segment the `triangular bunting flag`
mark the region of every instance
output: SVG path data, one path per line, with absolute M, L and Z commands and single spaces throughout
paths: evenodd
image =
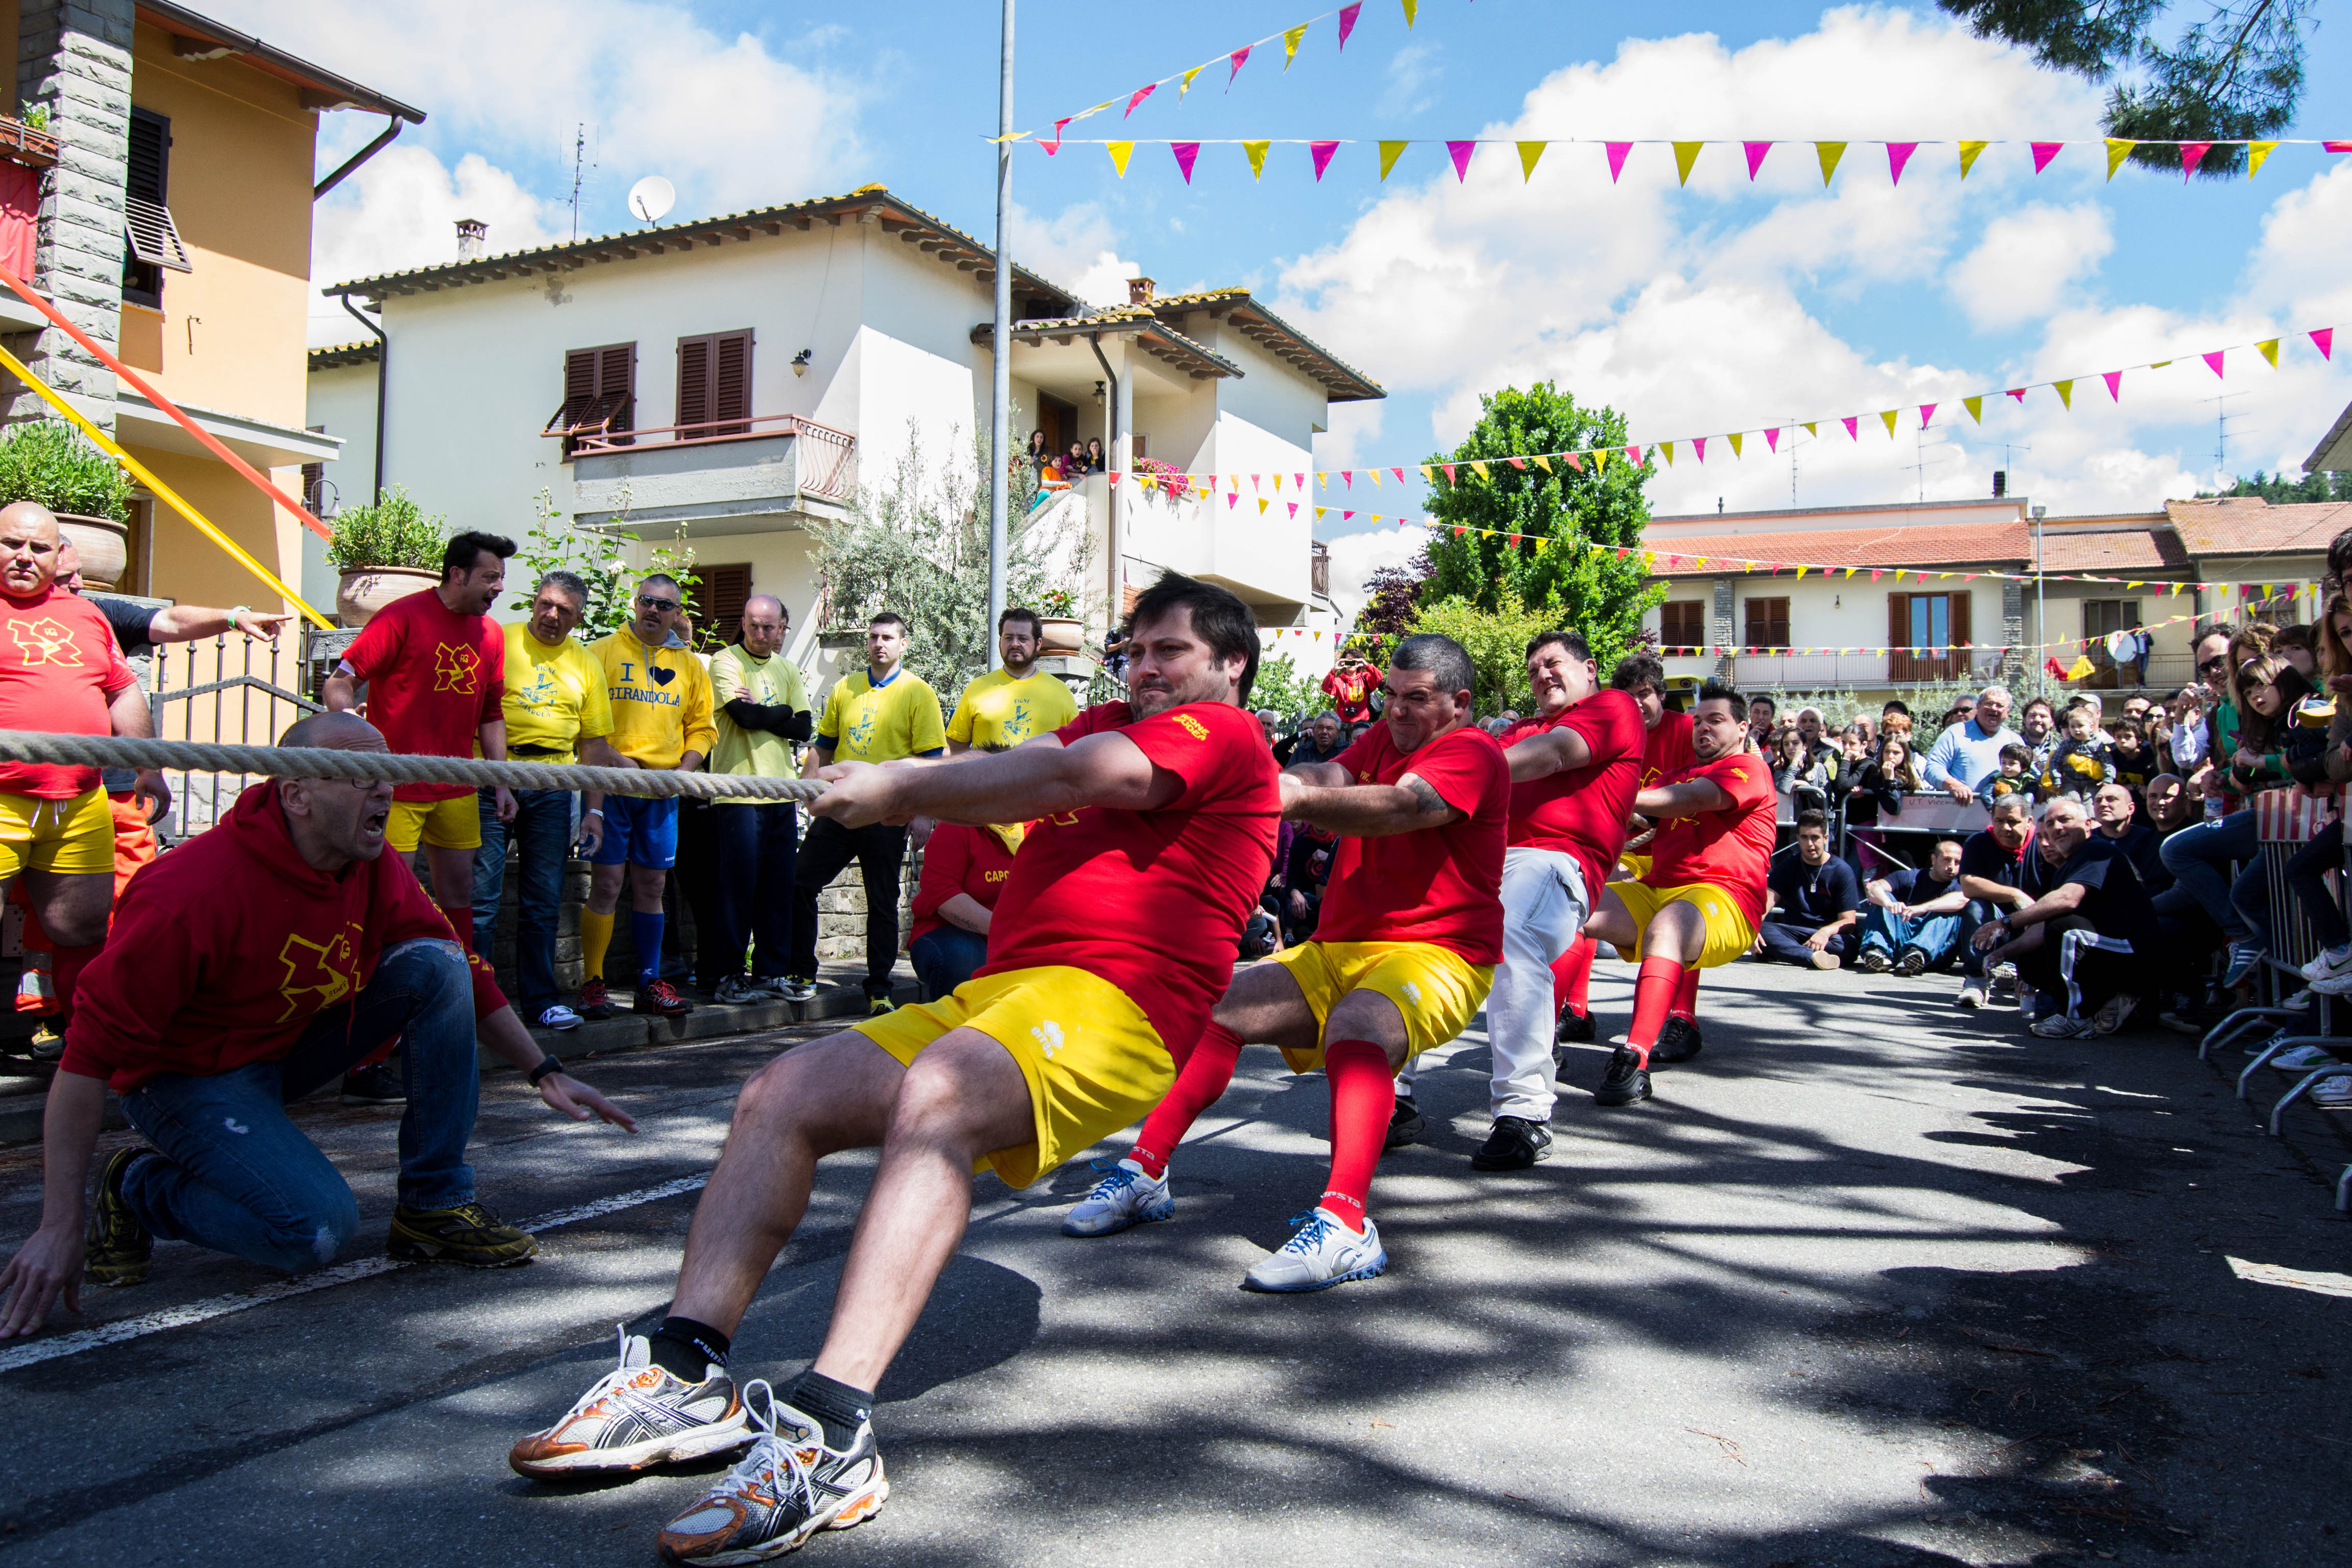
M 1692 439 L 1692 444 L 1697 459 L 1703 464 L 1706 441 L 1706 437 L 1696 437 Z
M 1579 454 L 1574 452 L 1561 454 L 1572 468 L 1579 472 L 1583 472 L 1583 465 Z
M 1451 463 L 1440 464 L 1445 473 L 1449 485 L 1456 483 L 1456 465 Z
M 1315 178 L 1318 183 L 1323 176 L 1339 142 L 1334 141 L 1318 141 L 1309 143 Z
M 1417 0 L 1402 0 L 1402 8 L 1409 31 L 1414 23 L 1417 8 Z
M 2218 377 L 2224 377 L 2224 362 L 2226 350 L 2219 350 L 2207 353 L 2200 356 Z
M 1604 144 L 1612 184 L 1618 183 L 1627 156 L 1633 144 L 1629 142 L 1609 142 Z
M 1848 432 L 1851 438 L 1858 442 L 1858 416 L 1843 416 L 1842 421 Z
M 2247 143 L 2247 176 L 2252 179 L 2270 154 L 2280 143 L 2275 141 L 2255 141 Z
M 1271 501 L 1266 498 L 1261 497 L 1256 499 L 1256 504 L 1262 516 L 1267 510 Z
M 1828 186 L 1847 145 L 1845 142 L 1816 142 L 1815 146 L 1824 185 Z
M 1294 519 L 1300 503 L 1293 501 L 1286 503 L 1289 516 Z
M 1071 117 L 1055 121 L 1054 139 L 1049 142 L 1041 141 L 1037 144 L 1050 156 L 1057 153 L 1061 144 L 1062 134 L 1067 124 L 1071 122 Z
M 2064 406 L 2071 410 L 2071 390 L 2074 381 L 2071 379 L 2053 383 L 2053 386 L 2061 397 Z
M 1272 476 L 1274 489 L 1278 494 L 1282 487 L 1282 475 L 1277 473 Z
M 2206 152 L 2214 144 L 2210 142 L 2184 142 L 2179 144 L 2185 181 L 2194 174 Z
M 2137 141 L 2111 137 L 2105 139 L 2107 163 L 2107 178 L 2111 181 L 2121 165 L 2129 156 L 2133 149 L 2139 144 Z
M 1531 179 L 1533 169 L 1548 147 L 1548 142 L 1539 141 L 1530 142 L 1523 141 L 1517 143 L 1523 165 L 1523 184 Z
M 1888 410 L 1883 412 L 1880 416 L 1885 425 L 1891 438 L 1895 436 L 1899 410 Z
M 1750 179 L 1753 183 L 1773 143 L 1768 141 L 1759 142 L 1746 142 L 1742 143 Z
M 1962 400 L 1974 423 L 1981 424 L 1982 395 L 1968 396 Z
M 1607 448 L 1596 448 L 1591 452 L 1596 474 L 1605 469 L 1606 461 L 1609 454 Z
M 1405 477 L 1402 468 L 1391 468 L 1391 472 L 1401 485 L 1405 482 Z
M 2120 403 L 2120 383 L 2124 373 L 2119 370 L 2103 373 L 2103 378 L 2111 395 L 2111 401 Z
M 1660 449 L 1664 453 L 1668 468 L 1672 467 L 1675 461 L 1674 449 L 1675 443 L 1668 441 L 1660 444 Z
M 1243 146 L 1253 171 L 1254 179 L 1261 177 L 1265 158 L 1270 143 L 1267 140 L 1244 141 Z
M 1937 405 L 1933 402 L 1919 406 L 1922 429 L 1928 427 Z
M 1776 452 L 1780 449 L 1780 434 L 1779 426 L 1764 431 L 1764 445 Z
M 1524 470 L 1527 466 L 1527 458 L 1517 456 L 1510 456 L 1507 460 L 1517 468 Z
M 2274 370 L 2278 366 L 2279 340 L 2274 338 L 2258 342 L 2255 346 Z
M 2008 389 L 2005 395 L 2012 396 L 2021 405 L 2023 402 L 2028 389 L 2022 388 Z
M 1919 144 L 1916 142 L 1889 142 L 1885 144 L 1893 184 L 1899 186 L 1900 179 L 1906 166 Z
M 1740 458 L 1742 451 L 1743 433 L 1734 432 L 1727 435 L 1726 438 L 1731 447 L 1736 458 Z
M 1123 118 L 1130 116 L 1137 106 L 1155 91 L 1158 83 L 1152 83 L 1136 90 L 1129 100 Z
M 1475 460 L 1470 465 L 1481 479 L 1489 479 L 1490 475 L 1487 463 L 1483 460 Z M 1377 480 L 1377 470 L 1375 476 Z
M 1179 166 L 1184 181 L 1189 186 L 1200 148 L 1200 142 L 1175 142 L 1171 144 L 1171 150 Z
M 1409 144 L 1409 141 L 1382 141 L 1379 142 L 1381 158 L 1381 178 L 1384 183 L 1399 158 Z
M 1466 182 L 1466 170 L 1478 144 L 1475 141 L 1449 141 L 1446 144 L 1448 152 L 1457 174 L 1457 183 Z
M 1378 468 L 1365 470 L 1374 484 L 1376 489 L 1381 486 L 1381 472 Z
M 1339 45 L 1342 50 L 1356 23 L 1361 8 L 1361 0 L 1357 0 L 1357 3 L 1349 5 L 1340 9 L 1338 19 Z
M 2323 328 L 2311 331 L 2308 334 L 2315 346 L 2322 353 L 2324 359 L 2332 360 L 2332 348 L 2333 328 Z
M 1533 459 L 1545 472 L 1549 473 L 1552 471 L 1549 457 L 1545 455 L 1536 455 Z
M 1228 57 L 1232 66 L 1232 72 L 1229 76 L 1229 89 L 1234 79 L 1237 77 L 1238 71 L 1246 61 L 1250 54 L 1252 46 L 1245 46 L 1234 51 Z
M 1315 508 L 1315 516 L 1317 521 L 1321 521 L 1325 516 L 1329 509 L 1319 505 Z
M 1696 158 L 1704 145 L 1704 142 L 1673 142 L 1673 146 L 1678 170 L 1678 184 L 1685 185 Z
M 2063 148 L 2063 142 L 2037 142 L 2031 143 L 2036 175 L 2043 172 Z
M 1114 164 L 1118 176 L 1123 178 L 1135 144 L 1132 141 L 1106 142 L 1106 150 Z
M 1958 152 L 1961 177 L 1964 182 L 1976 160 L 1989 143 L 1986 140 L 1964 140 L 1958 142 Z
M 1419 470 L 1425 483 L 1434 483 L 1434 479 L 1433 468 L 1430 465 L 1419 465 Z
M 1206 68 L 1205 65 L 1194 68 L 1182 73 L 1180 83 L 1180 99 L 1187 94 L 1193 80 Z
M 1307 29 L 1307 25 L 1301 24 L 1283 33 L 1282 37 L 1286 52 L 1285 72 L 1289 68 Z

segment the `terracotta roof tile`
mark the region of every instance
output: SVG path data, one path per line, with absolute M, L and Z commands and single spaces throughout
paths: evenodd
M 2189 568 L 2189 555 L 2175 534 L 2147 529 L 2082 531 L 2050 529 L 2045 531 L 2043 569 L 2050 572 L 2076 572 L 2104 574 L 2135 571 L 2187 572 Z
M 2272 506 L 2259 497 L 2168 501 L 2167 511 L 2188 552 L 2200 556 L 2270 553 L 2323 553 L 2337 533 L 2352 528 L 2352 502 L 2303 503 Z
M 1647 538 L 1643 547 L 1655 557 L 1656 574 L 1663 576 L 1712 575 L 1727 571 L 1726 559 L 1840 567 L 1943 567 L 1966 564 L 1991 566 L 2025 563 L 2030 557 L 2029 525 L 2014 521 L 1992 526 L 1948 525 Z M 1692 558 L 1705 559 L 1709 564 L 1696 565 Z

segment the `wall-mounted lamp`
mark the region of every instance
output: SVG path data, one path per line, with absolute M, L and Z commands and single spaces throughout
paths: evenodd
M 1842 594 L 1838 595 L 1833 595 L 1833 608 L 1842 608 Z
M 1107 400 L 1106 392 L 1106 383 L 1102 380 L 1097 380 L 1094 384 L 1094 390 L 1093 398 L 1098 405 L 1105 404 Z
M 813 351 L 804 347 L 791 360 L 792 367 L 796 377 L 804 377 L 807 372 Z

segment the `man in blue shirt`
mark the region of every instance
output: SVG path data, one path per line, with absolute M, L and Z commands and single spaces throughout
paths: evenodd
M 1957 838 L 1939 839 L 1926 868 L 1898 868 L 1866 884 L 1858 967 L 1866 973 L 1892 972 L 1910 977 L 1948 962 L 1958 951 L 1969 900 L 1958 885 L 1963 847 Z
M 1846 862 L 1830 856 L 1827 816 L 1820 811 L 1806 811 L 1797 817 L 1795 847 L 1776 856 L 1768 873 L 1766 911 L 1758 937 L 1764 958 L 1831 971 L 1853 956 L 1860 899 L 1854 871 Z
M 2012 699 L 2005 687 L 1987 687 L 1979 695 L 1973 716 L 1944 731 L 1934 742 L 1922 765 L 1922 779 L 1928 787 L 1943 789 L 1958 801 L 1972 800 L 1979 784 L 2000 771 L 2000 752 L 2004 745 L 2021 743 L 2021 738 L 2005 725 Z

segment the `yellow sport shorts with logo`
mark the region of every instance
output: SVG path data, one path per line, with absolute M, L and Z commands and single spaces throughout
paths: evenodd
M 58 800 L 12 794 L 0 794 L 0 883 L 5 883 L 28 868 L 64 874 L 111 875 L 115 869 L 114 821 L 110 799 L 102 789 L 94 788 L 70 799 Z
M 1318 1044 L 1301 1049 L 1282 1049 L 1291 1071 L 1303 1073 L 1322 1068 L 1324 1056 L 1320 1037 L 1332 1009 L 1350 991 L 1370 990 L 1392 1001 L 1406 1026 L 1408 1057 L 1449 1042 L 1465 1029 L 1488 995 L 1495 967 L 1474 965 L 1446 948 L 1424 942 L 1307 942 L 1284 950 L 1273 959 L 1291 974 L 1315 1017 Z
M 974 978 L 938 1001 L 904 1007 L 852 1026 L 907 1066 L 931 1044 L 953 1029 L 969 1026 L 1000 1043 L 1016 1060 L 1031 1092 L 1034 1142 L 990 1152 L 982 1161 L 1012 1187 L 1022 1187 L 1153 1110 L 1173 1084 L 1175 1068 L 1165 1043 L 1141 1009 L 1120 989 L 1089 972 L 1067 966 L 1041 966 Z
M 1751 950 L 1758 933 L 1735 898 L 1720 887 L 1701 883 L 1662 889 L 1639 880 L 1611 882 L 1607 889 L 1623 902 L 1638 931 L 1645 935 L 1649 923 L 1658 911 L 1672 902 L 1687 902 L 1698 908 L 1704 916 L 1705 942 L 1695 967 L 1708 968 L 1728 963 Z M 1620 947 L 1619 953 L 1626 962 L 1637 962 L 1644 955 L 1638 937 L 1631 952 Z
M 414 853 L 421 842 L 432 847 L 467 849 L 481 847 L 478 797 L 474 793 L 438 802 L 394 802 L 386 823 L 385 835 L 388 847 L 402 854 Z

